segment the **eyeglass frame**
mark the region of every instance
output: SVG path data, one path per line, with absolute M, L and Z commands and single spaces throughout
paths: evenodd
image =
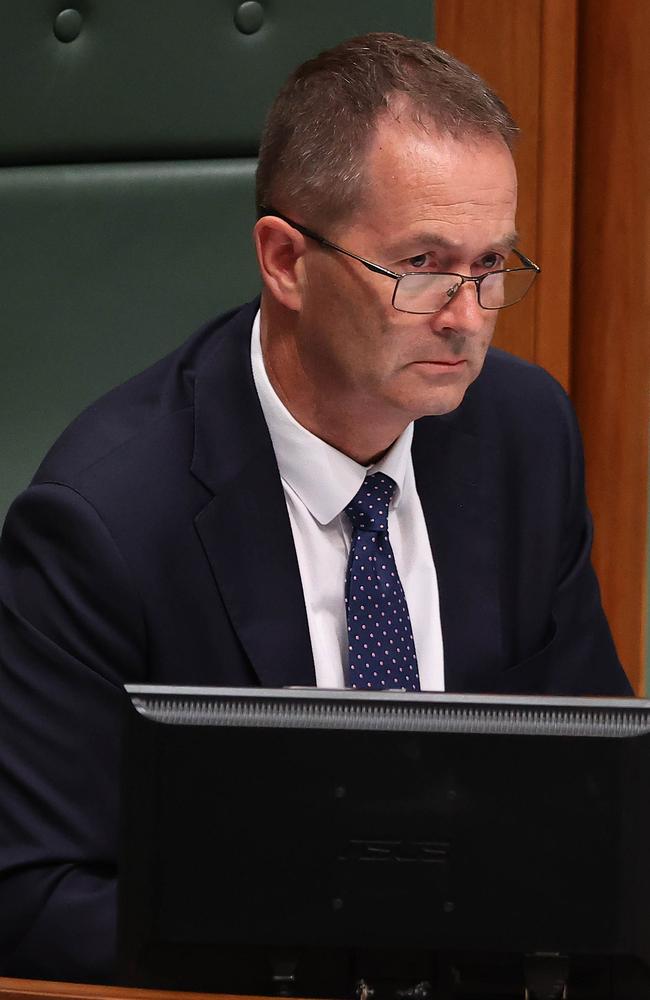
M 476 286 L 477 301 L 480 307 L 488 311 L 495 311 L 515 305 L 524 298 L 541 270 L 539 266 L 514 247 L 512 251 L 524 266 L 520 268 L 509 268 L 488 272 L 476 277 L 468 276 L 455 272 L 410 272 L 398 273 L 366 259 L 328 240 L 309 228 L 295 221 L 278 211 L 266 206 L 259 206 L 258 218 L 269 216 L 277 218 L 285 222 L 302 235 L 324 247 L 337 251 L 359 262 L 372 272 L 392 278 L 396 282 L 393 293 L 391 304 L 397 311 L 415 315 L 433 315 L 441 311 L 458 294 L 464 283 L 472 283 Z M 417 313 L 397 307 L 395 301 L 400 279 L 413 275 L 420 276 L 425 273 L 459 278 L 460 282 L 440 309 Z M 481 301 L 480 291 L 483 280 L 496 274 L 505 274 L 525 270 L 534 272 L 532 282 L 520 298 L 503 306 L 484 306 Z

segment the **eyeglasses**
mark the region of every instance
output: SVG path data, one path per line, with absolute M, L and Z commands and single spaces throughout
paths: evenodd
M 541 269 L 523 254 L 514 249 L 510 252 L 521 265 L 484 273 L 476 277 L 468 276 L 452 272 L 419 272 L 397 273 L 361 257 L 326 239 L 313 231 L 271 208 L 261 207 L 259 216 L 267 215 L 279 218 L 303 235 L 324 247 L 343 254 L 357 261 L 372 272 L 392 278 L 395 282 L 392 304 L 397 311 L 416 314 L 433 314 L 444 308 L 455 296 L 465 283 L 475 284 L 479 306 L 487 310 L 498 310 L 516 304 L 527 294 Z

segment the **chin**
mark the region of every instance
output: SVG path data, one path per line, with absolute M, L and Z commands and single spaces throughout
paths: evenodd
M 480 372 L 475 364 L 466 363 L 464 372 L 441 373 L 439 369 L 431 371 L 428 366 L 411 366 L 408 370 L 408 379 L 403 382 L 400 389 L 402 408 L 412 414 L 411 420 L 423 416 L 435 416 L 447 414 L 457 409 L 462 402 L 467 390 Z
M 409 408 L 414 415 L 414 419 L 423 416 L 439 416 L 452 412 L 458 408 L 463 400 L 469 384 L 457 386 L 428 393 L 420 400 Z
M 464 397 L 464 393 L 452 399 L 441 401 L 430 406 L 426 411 L 421 414 L 423 416 L 441 416 L 452 412 L 458 408 L 462 402 Z

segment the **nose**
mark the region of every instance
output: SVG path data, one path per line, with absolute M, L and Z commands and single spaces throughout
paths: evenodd
M 445 306 L 437 313 L 431 316 L 432 326 L 437 332 L 441 332 L 446 328 L 470 334 L 482 332 L 491 313 L 483 309 L 478 303 L 478 290 L 475 282 L 466 280 L 462 282 Z

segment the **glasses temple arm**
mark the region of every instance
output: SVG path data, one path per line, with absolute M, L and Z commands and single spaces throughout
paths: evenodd
M 278 211 L 261 205 L 258 211 L 258 218 L 268 215 L 282 220 L 304 236 L 315 241 L 320 245 L 334 250 L 354 259 L 361 263 L 370 271 L 398 280 L 402 275 L 369 261 L 328 240 L 307 227 L 287 217 Z

